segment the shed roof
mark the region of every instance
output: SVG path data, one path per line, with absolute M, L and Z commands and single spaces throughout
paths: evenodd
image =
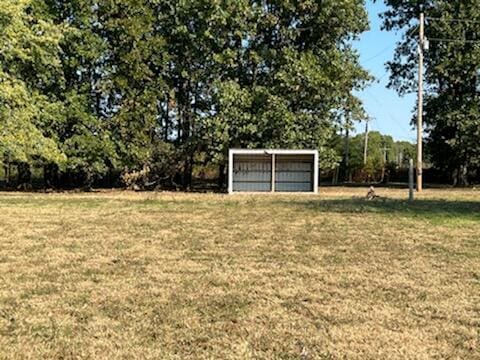
M 230 149 L 229 151 L 234 154 L 275 154 L 288 155 L 311 154 L 313 155 L 318 154 L 318 150 L 304 150 L 296 149 L 292 150 L 286 149 Z

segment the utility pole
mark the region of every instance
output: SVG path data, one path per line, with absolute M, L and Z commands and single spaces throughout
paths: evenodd
M 417 191 L 422 193 L 423 187 L 423 74 L 424 56 L 425 40 L 424 31 L 425 19 L 424 14 L 422 9 L 420 16 L 420 33 L 418 50 L 419 52 L 419 62 L 418 85 L 418 105 L 417 128 Z
M 384 182 L 385 178 L 386 165 L 387 161 L 387 151 L 390 150 L 390 149 L 385 146 L 387 145 L 384 145 L 383 149 L 382 147 L 383 157 L 382 175 L 382 182 Z
M 344 152 L 345 166 L 345 177 L 344 179 L 347 183 L 350 179 L 350 172 L 349 168 L 350 162 L 350 157 L 349 155 L 350 151 L 349 146 L 350 138 L 349 140 L 350 132 L 350 124 L 349 115 L 347 115 L 345 119 L 345 131 L 346 129 L 345 138 L 345 148 Z
M 382 148 L 383 158 L 383 163 L 386 164 L 387 162 L 387 151 L 390 150 L 390 149 L 385 146 Z
M 365 118 L 365 129 L 364 148 L 364 165 L 368 164 L 367 163 L 368 153 L 368 143 L 369 129 L 368 125 L 370 120 L 368 117 L 366 120 Z

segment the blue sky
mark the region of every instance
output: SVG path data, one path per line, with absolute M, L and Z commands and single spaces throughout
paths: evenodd
M 388 74 L 385 68 L 385 63 L 393 58 L 394 51 L 396 42 L 400 39 L 400 34 L 396 34 L 392 32 L 381 31 L 381 20 L 378 15 L 385 10 L 385 6 L 381 0 L 374 4 L 371 0 L 367 0 L 367 7 L 369 12 L 370 22 L 370 31 L 364 33 L 355 45 L 359 51 L 361 56 L 360 61 L 363 67 L 367 69 L 377 80 L 365 90 L 357 94 L 363 102 L 368 115 L 374 118 L 370 125 L 370 129 L 391 135 L 397 140 L 405 140 L 414 142 L 416 134 L 410 125 L 410 123 L 415 106 L 416 98 L 415 94 L 408 95 L 404 97 L 400 97 L 395 91 L 386 88 L 388 81 Z M 358 131 L 363 131 L 365 125 L 360 123 L 357 127 Z

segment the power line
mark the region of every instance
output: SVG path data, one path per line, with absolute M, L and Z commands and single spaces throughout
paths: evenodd
M 388 71 L 386 72 L 380 77 L 375 76 L 377 77 L 377 81 L 380 82 L 389 74 Z
M 377 58 L 394 47 L 396 46 L 395 42 L 394 44 L 391 44 L 386 47 L 378 53 L 375 55 L 369 58 L 364 61 L 363 60 L 363 64 L 365 64 Z
M 375 123 L 376 125 L 376 127 L 381 134 L 383 134 L 387 135 L 387 131 L 384 131 L 384 129 L 379 120 L 374 117 L 373 116 L 372 127 L 373 129 Z
M 386 110 L 383 104 L 367 89 L 365 89 L 365 93 L 371 97 L 380 107 L 387 116 L 388 117 L 392 120 L 403 133 L 409 137 L 407 138 L 411 138 L 411 133 L 408 131 L 406 129 L 390 112 Z M 376 122 L 379 129 L 381 128 L 378 120 L 376 119 L 373 121 Z
M 418 30 L 420 26 L 419 25 L 415 25 L 415 26 L 408 30 L 405 34 L 406 37 L 407 35 L 407 37 L 411 35 Z

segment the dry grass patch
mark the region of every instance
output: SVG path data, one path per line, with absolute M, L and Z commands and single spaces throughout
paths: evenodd
M 324 189 L 319 196 L 236 196 L 188 194 L 111 192 L 91 194 L 0 194 L 0 358 L 224 358 L 228 359 L 269 358 L 480 358 L 480 192 L 472 190 L 458 191 L 433 190 L 425 192 L 415 204 L 405 203 L 406 191 L 380 189 L 381 200 L 364 202 L 365 189 Z

